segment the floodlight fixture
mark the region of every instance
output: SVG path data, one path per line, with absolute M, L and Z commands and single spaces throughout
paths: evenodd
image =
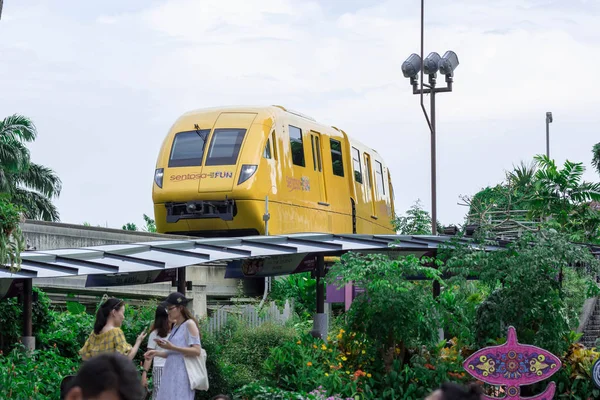
M 437 73 L 441 59 L 440 55 L 436 52 L 432 52 L 425 58 L 424 63 L 423 72 L 428 75 L 434 75 Z
M 454 71 L 459 65 L 459 61 L 457 56 L 455 52 L 449 50 L 445 53 L 441 59 L 439 66 L 440 73 L 444 75 L 448 75 L 452 76 Z
M 553 117 L 552 112 L 546 112 L 546 119 L 548 123 L 552 123 L 553 121 Z
M 401 67 L 403 74 L 405 78 L 415 78 L 419 73 L 421 69 L 421 57 L 413 52 L 403 63 Z

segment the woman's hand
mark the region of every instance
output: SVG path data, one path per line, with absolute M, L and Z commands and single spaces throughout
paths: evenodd
M 147 375 L 144 370 L 144 374 L 143 372 L 141 380 L 142 385 L 146 388 L 148 388 L 148 384 Z
M 145 359 L 148 360 L 152 360 L 154 357 L 159 356 L 157 357 L 167 358 L 168 355 L 166 351 L 150 350 L 144 354 Z
M 162 348 L 166 350 L 171 350 L 175 349 L 175 347 L 169 340 L 163 339 L 158 338 L 157 340 L 156 338 L 156 343 Z
M 137 343 L 141 344 L 147 335 L 146 328 L 144 328 L 144 330 L 138 336 L 136 340 L 136 344 Z

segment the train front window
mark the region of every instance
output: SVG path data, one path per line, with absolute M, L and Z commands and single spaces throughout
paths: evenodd
M 221 129 L 215 129 L 213 133 L 205 164 L 206 166 L 225 165 L 236 165 L 241 146 L 247 129 L 241 129 L 223 128 Z
M 199 130 L 180 132 L 175 135 L 172 147 L 168 165 L 170 167 L 201 166 L 207 135 L 211 132 L 209 128 L 204 130 Z

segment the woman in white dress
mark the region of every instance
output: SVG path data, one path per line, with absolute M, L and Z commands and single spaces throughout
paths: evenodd
M 171 329 L 171 324 L 168 317 L 167 304 L 163 302 L 158 305 L 155 314 L 155 320 L 151 327 L 151 333 L 149 334 L 147 348 L 149 350 L 160 350 L 156 340 L 165 340 L 167 339 Z M 156 399 L 160 386 L 163 368 L 166 361 L 166 359 L 156 355 L 153 359 L 146 359 L 143 366 L 142 383 L 145 387 L 148 387 L 147 373 L 151 365 L 152 367 L 153 387 L 152 396 L 152 400 Z
M 168 305 L 167 310 L 170 320 L 174 324 L 167 340 L 156 339 L 158 344 L 163 350 L 148 350 L 145 355 L 146 359 L 151 359 L 158 356 L 167 358 L 163 370 L 160 389 L 157 396 L 157 400 L 194 400 L 194 391 L 190 386 L 188 374 L 185 364 L 184 357 L 198 357 L 201 353 L 201 344 L 198 324 L 186 307 L 189 301 L 183 294 L 176 292 L 169 295 L 165 301 Z

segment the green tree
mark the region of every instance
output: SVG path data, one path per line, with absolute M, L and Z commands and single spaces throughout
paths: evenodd
M 144 231 L 149 232 L 155 233 L 156 231 L 156 227 L 155 220 L 149 217 L 148 215 L 144 214 L 143 213 L 143 217 L 145 224 L 145 226 Z
M 568 333 L 577 327 L 578 320 L 576 316 L 580 311 L 586 296 L 580 296 L 577 302 L 570 301 L 569 296 L 572 291 L 569 280 L 575 280 L 579 286 L 579 292 L 594 291 L 595 277 L 599 270 L 599 261 L 594 258 L 588 248 L 570 243 L 568 236 L 549 230 L 542 230 L 535 233 L 526 234 L 520 239 L 504 249 L 488 252 L 471 248 L 463 248 L 450 250 L 453 255 L 445 260 L 445 268 L 449 272 L 479 277 L 481 284 L 486 285 L 491 294 L 478 306 L 475 327 L 479 347 L 493 343 L 496 339 L 505 337 L 507 327 L 511 325 L 516 328 L 519 339 L 524 343 L 535 344 L 556 354 L 562 354 L 566 349 Z
M 596 143 L 598 144 L 594 145 L 592 150 L 593 156 L 592 161 L 592 165 L 600 175 L 600 143 Z
M 431 234 L 431 217 L 429 213 L 423 209 L 421 202 L 418 199 L 406 212 L 406 216 L 399 216 L 394 220 L 392 222 L 394 227 L 399 234 L 408 235 L 424 235 Z M 437 226 L 440 227 L 439 221 Z
M 8 201 L 6 198 L 0 197 L 0 264 L 5 265 L 9 265 L 11 269 L 18 269 L 21 261 L 20 254 L 25 249 L 25 241 L 20 229 L 21 215 L 20 209 Z
M 585 211 L 589 206 L 589 201 L 600 201 L 600 183 L 593 183 L 581 181 L 585 170 L 583 163 L 574 163 L 566 160 L 561 170 L 554 161 L 544 155 L 539 155 L 534 158 L 539 166 L 535 174 L 535 192 L 530 203 L 532 215 L 552 220 L 553 224 L 561 230 L 567 232 L 576 232 L 576 227 L 581 225 L 581 218 L 588 216 Z
M 59 221 L 59 214 L 51 199 L 59 195 L 61 190 L 61 182 L 57 175 L 50 168 L 31 162 L 30 155 L 25 143 L 34 141 L 37 136 L 37 131 L 35 126 L 29 118 L 19 115 L 12 115 L 0 121 L 0 193 L 7 194 L 10 202 L 21 208 L 25 218 L 53 221 Z
M 349 253 L 342 256 L 340 262 L 335 264 L 327 274 L 328 283 L 341 287 L 350 282 L 364 289 L 364 293 L 356 298 L 347 314 L 348 330 L 366 334 L 383 363 L 386 371 L 390 371 L 395 359 L 403 364 L 408 348 L 435 342 L 439 323 L 437 305 L 431 294 L 430 282 L 423 284 L 410 281 L 406 277 L 419 277 L 440 280 L 439 270 L 425 265 L 434 262 L 426 257 L 419 259 L 412 255 L 395 260 L 391 260 L 382 254 L 360 255 Z
M 122 226 L 123 231 L 124 230 L 131 231 L 137 231 L 138 229 L 135 223 L 133 223 L 129 222 Z

